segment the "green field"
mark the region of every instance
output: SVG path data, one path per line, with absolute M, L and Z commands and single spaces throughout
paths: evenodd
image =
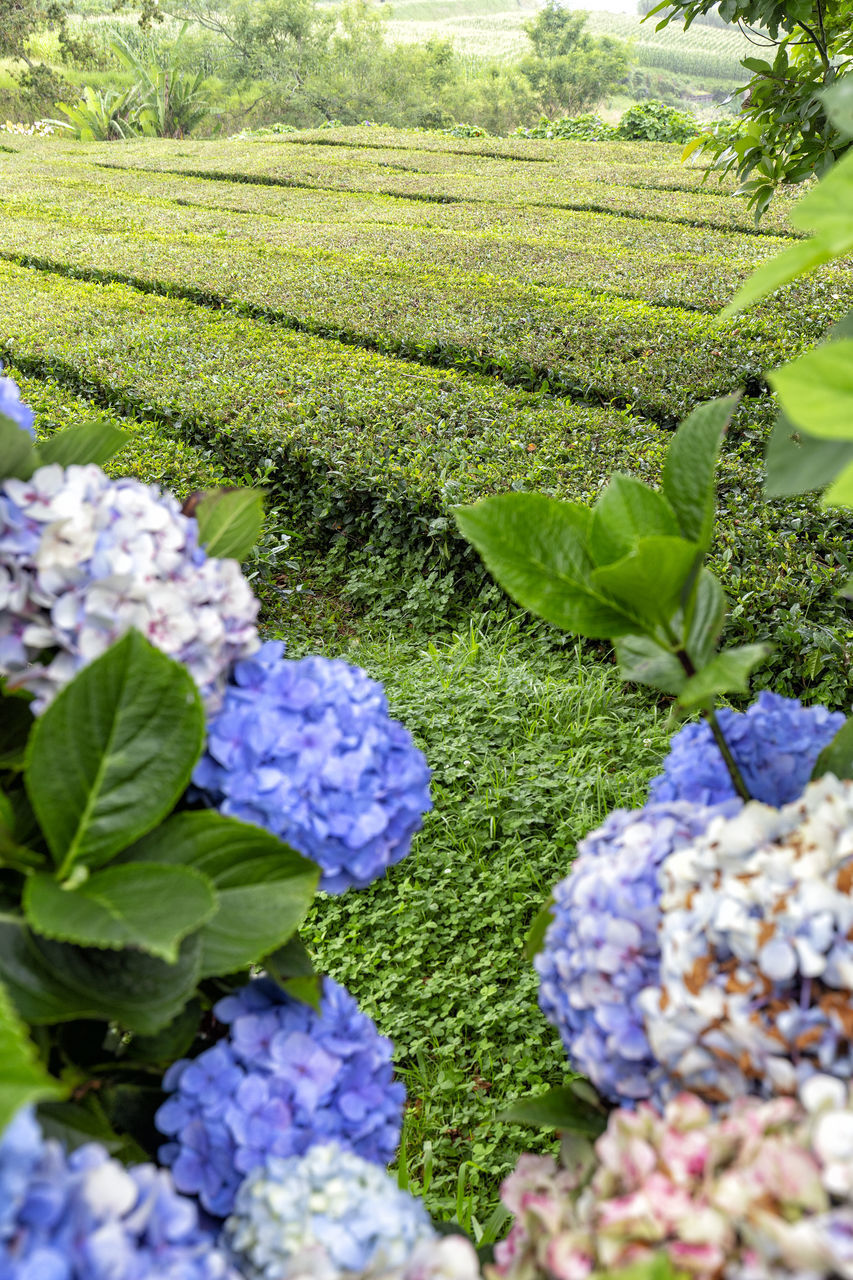
M 765 504 L 761 490 L 763 448 L 774 413 L 764 374 L 820 337 L 853 303 L 849 262 L 777 295 L 750 315 L 719 325 L 716 314 L 755 266 L 794 239 L 783 199 L 757 231 L 739 200 L 678 161 L 678 146 L 448 139 L 444 135 L 363 128 L 288 135 L 277 141 L 78 144 L 5 137 L 0 154 L 0 355 L 38 413 L 43 433 L 102 411 L 133 430 L 123 468 L 183 493 L 224 480 L 265 484 L 271 527 L 254 567 L 268 632 L 285 636 L 291 652 L 342 653 L 385 681 L 394 709 L 414 730 L 434 769 L 436 806 L 411 856 L 369 891 L 319 903 L 305 936 L 320 963 L 349 986 L 397 1045 L 397 1063 L 409 1087 L 405 1164 L 442 1218 L 473 1202 L 481 1222 L 521 1148 L 549 1142 L 493 1119 L 507 1099 L 563 1078 L 562 1052 L 536 1007 L 534 978 L 519 952 L 526 928 L 553 881 L 567 870 L 576 840 L 616 804 L 639 804 L 666 748 L 666 707 L 619 687 L 604 646 L 580 648 L 511 609 L 454 531 L 453 505 L 514 487 L 592 500 L 614 468 L 655 480 L 674 424 L 700 400 L 738 390 L 743 394 L 720 461 L 720 524 L 711 562 L 731 598 L 730 639 L 774 639 L 776 651 L 757 682 L 838 707 L 849 704 L 850 614 L 837 589 L 849 573 L 850 518 L 807 499 Z

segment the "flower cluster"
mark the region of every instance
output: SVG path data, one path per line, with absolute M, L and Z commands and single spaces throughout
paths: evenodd
M 799 800 L 778 810 L 750 801 L 735 817 L 714 819 L 705 834 L 669 857 L 662 867 L 660 986 L 640 996 L 650 1045 L 675 1086 L 688 1088 L 715 1102 L 750 1092 L 791 1093 L 816 1069 L 847 1079 L 853 1074 L 853 784 L 828 775 L 809 785 Z
M 0 1280 L 154 1280 L 240 1280 L 212 1233 L 201 1225 L 195 1203 L 176 1193 L 169 1173 L 147 1164 L 125 1169 L 97 1144 L 87 1144 L 67 1156 L 57 1142 L 45 1141 L 31 1113 L 25 1110 L 16 1117 L 0 1142 Z
M 35 432 L 33 424 L 35 420 L 35 415 L 32 409 L 21 401 L 19 389 L 17 385 L 11 378 L 0 376 L 0 415 L 11 420 L 35 439 Z M 2 364 L 0 364 L 0 375 L 2 375 Z
M 238 1191 L 232 1216 L 226 1221 L 225 1236 L 247 1280 L 262 1280 L 270 1274 L 282 1278 L 310 1276 L 317 1280 L 331 1280 L 352 1274 L 364 1277 L 401 1276 L 417 1246 L 432 1238 L 433 1229 L 421 1202 L 399 1188 L 385 1170 L 332 1143 L 314 1146 L 305 1156 L 271 1160 L 245 1180 Z
M 366 1159 L 384 1165 L 392 1159 L 399 1135 L 405 1091 L 392 1077 L 391 1046 L 343 988 L 325 978 L 320 1012 L 290 997 L 269 979 L 256 979 L 213 1007 L 218 1019 L 229 1026 L 229 1035 L 194 1059 L 175 1062 L 164 1078 L 164 1088 L 173 1094 L 157 1111 L 156 1122 L 161 1132 L 175 1139 L 161 1148 L 160 1159 L 172 1168 L 178 1189 L 198 1196 L 207 1211 L 222 1218 L 230 1212 L 240 1181 L 269 1158 L 301 1155 L 315 1144 L 335 1141 Z
M 651 805 L 637 813 L 617 809 L 600 828 L 582 840 L 571 874 L 554 888 L 554 918 L 535 964 L 541 979 L 539 1002 L 548 1019 L 558 1028 L 572 1065 L 586 1074 L 604 1096 L 618 1103 L 656 1096 L 663 1076 L 650 1050 L 638 1002 L 641 991 L 659 981 L 660 949 L 657 936 L 660 918 L 658 873 L 665 860 L 704 831 L 717 810 L 677 803 Z
M 622 1109 L 612 1112 L 607 1129 L 595 1145 L 598 1166 L 585 1184 L 573 1172 L 559 1167 L 551 1157 L 524 1156 L 502 1189 L 502 1198 L 516 1218 L 509 1236 L 496 1250 L 496 1266 L 487 1270 L 487 1276 L 521 1280 L 537 1275 L 558 1280 L 582 1280 L 595 1271 L 622 1268 L 665 1254 L 677 1271 L 704 1280 L 720 1277 L 761 1280 L 777 1277 L 853 1276 L 853 1208 L 849 1182 L 853 1162 L 847 1164 L 847 1183 L 839 1196 L 830 1184 L 837 1173 L 821 1151 L 840 1122 L 847 1136 L 847 1160 L 853 1153 L 853 1114 L 848 1097 L 826 1100 L 838 1081 L 815 1081 L 812 1115 L 794 1098 L 741 1098 L 722 1119 L 693 1094 L 674 1097 L 660 1114 L 645 1102 L 634 1111 Z
M 724 707 L 717 712 L 720 727 L 752 798 L 777 807 L 797 799 L 807 784 L 819 754 L 840 729 L 846 718 L 821 706 L 803 707 L 799 701 L 764 691 L 744 714 Z M 736 796 L 733 784 L 707 720 L 685 726 L 672 740 L 663 773 L 650 784 L 651 802 L 682 800 L 701 805 L 713 805 Z
M 257 648 L 256 616 L 258 606 L 235 561 L 209 558 L 199 546 L 196 521 L 181 514 L 175 498 L 131 479 L 110 480 L 96 465 L 61 467 L 55 464 L 39 468 L 29 480 L 7 479 L 0 487 L 0 674 L 7 675 L 9 686 L 36 693 L 35 710 L 40 712 L 83 665 L 97 657 L 130 628 L 137 628 L 150 642 L 187 667 L 211 710 L 218 704 L 229 664 Z
M 322 868 L 322 890 L 336 894 L 351 886 L 364 887 L 405 856 L 430 804 L 428 766 L 405 726 L 390 718 L 383 687 L 343 661 L 314 656 L 295 661 L 283 659 L 283 644 L 271 640 L 255 656 L 236 664 L 221 710 L 209 726 L 206 751 L 195 770 L 193 783 L 225 814 L 266 827 Z
M 47 137 L 57 131 L 54 126 L 47 120 L 40 120 L 30 124 L 25 124 L 21 122 L 13 122 L 8 120 L 0 125 L 0 131 L 25 136 Z

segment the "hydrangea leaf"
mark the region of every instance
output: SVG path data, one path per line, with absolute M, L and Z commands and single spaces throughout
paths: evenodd
M 853 779 L 853 718 L 848 718 L 835 736 L 819 755 L 812 773 L 812 779 L 816 779 L 828 773 L 834 774 L 838 779 Z
M 776 392 L 785 415 L 796 426 L 818 437 L 836 440 L 851 440 L 853 434 L 853 338 L 819 346 L 769 375 L 769 381 Z
M 633 550 L 640 538 L 648 536 L 678 536 L 679 528 L 675 513 L 663 494 L 630 476 L 616 473 L 611 478 L 603 493 L 593 508 L 590 526 L 589 547 L 592 558 L 596 565 L 606 565 L 622 558 Z
M 647 685 L 669 694 L 678 694 L 687 679 L 684 669 L 675 654 L 655 641 L 650 637 L 633 635 L 618 638 L 613 642 L 622 680 Z
M 61 1142 L 66 1151 L 72 1151 L 90 1142 L 98 1142 L 112 1155 L 127 1161 L 145 1161 L 149 1156 L 126 1135 L 118 1135 L 110 1123 L 96 1094 L 90 1091 L 78 1102 L 48 1102 L 38 1107 L 38 1119 L 45 1137 Z
M 519 1123 L 537 1127 L 552 1128 L 593 1138 L 599 1136 L 607 1125 L 605 1112 L 580 1097 L 570 1084 L 550 1089 L 545 1093 L 520 1099 L 500 1114 L 498 1118 L 505 1121 Z
M 22 768 L 27 739 L 34 722 L 27 700 L 20 697 L 0 695 L 2 699 L 0 703 L 0 770 L 18 770 Z
M 698 544 L 679 537 L 652 537 L 641 539 L 632 553 L 613 563 L 594 570 L 592 580 L 604 594 L 614 597 L 628 610 L 646 621 L 646 629 L 670 618 L 679 605 L 696 567 L 701 550 Z
M 28 744 L 25 773 L 27 790 L 53 856 L 63 876 L 78 862 L 96 867 L 110 861 L 120 850 L 156 825 L 169 812 L 186 787 L 204 741 L 204 715 L 196 686 L 185 668 L 164 655 L 133 630 L 80 672 L 60 693 L 36 723 Z
M 593 579 L 594 566 L 587 549 L 591 512 L 582 506 L 532 493 L 513 493 L 487 498 L 471 506 L 456 508 L 454 514 L 462 534 L 478 550 L 491 574 L 511 597 L 527 609 L 567 631 L 594 638 L 612 637 L 646 630 L 641 616 L 612 599 Z
M 698 406 L 679 426 L 667 451 L 663 472 L 663 493 L 676 514 L 682 535 L 705 549 L 709 546 L 713 530 L 715 503 L 715 474 L 719 450 L 724 433 L 738 400 L 738 395 L 730 395 Z
M 54 463 L 64 467 L 77 464 L 95 464 L 101 467 L 126 446 L 131 436 L 105 420 L 94 420 L 62 429 L 38 446 L 39 465 Z
M 25 1026 L 16 1014 L 5 988 L 0 984 L 0 1134 L 21 1107 L 41 1099 L 61 1098 L 66 1091 L 47 1072 L 37 1059 L 35 1047 L 29 1037 Z
M 718 696 L 729 693 L 748 693 L 751 671 L 771 653 L 771 646 L 764 644 L 752 644 L 728 649 L 718 654 L 704 667 L 686 681 L 678 696 L 679 704 L 685 711 L 710 706 Z
M 198 505 L 195 514 L 199 530 L 199 540 L 209 555 L 222 558 L 231 558 L 242 561 L 248 557 L 262 531 L 264 514 L 262 491 L 254 489 L 222 489 L 209 492 Z
M 128 948 L 117 952 L 78 947 L 41 938 L 30 931 L 24 920 L 0 919 L 0 971 L 11 998 L 21 1017 L 34 1026 L 85 1019 L 112 1020 L 124 1029 L 152 1035 L 174 1019 L 194 993 L 199 977 L 202 946 L 197 932 L 183 941 L 177 963 L 171 966 L 160 959 Z
M 523 948 L 523 956 L 531 962 L 543 947 L 547 930 L 554 918 L 554 912 L 555 902 L 552 894 L 538 911 L 535 916 L 527 933 Z
M 30 434 L 10 418 L 0 413 L 0 478 L 13 477 L 21 479 L 28 479 L 41 463 L 32 440 Z
M 322 991 L 322 978 L 315 970 L 310 956 L 304 944 L 298 936 L 293 936 L 285 945 L 263 958 L 262 965 L 264 969 L 288 994 L 319 1011 L 321 1007 Z
M 686 619 L 686 650 L 696 668 L 703 666 L 710 660 L 722 630 L 726 612 L 726 598 L 719 580 L 708 570 L 703 568 L 699 574 L 696 589 L 692 596 Z
M 263 829 L 210 811 L 178 813 L 128 851 L 124 859 L 136 863 L 146 861 L 191 867 L 202 873 L 215 888 L 220 909 L 202 928 L 202 977 L 233 972 L 261 960 L 288 940 L 301 923 L 311 903 L 319 877 L 319 868 Z
M 76 888 L 62 887 L 53 877 L 45 874 L 28 877 L 22 902 L 29 924 L 37 933 L 52 939 L 90 947 L 113 949 L 134 947 L 175 964 L 181 941 L 211 918 L 217 910 L 217 898 L 207 877 L 190 867 L 133 863 L 107 868 L 92 875 Z
M 831 482 L 841 470 L 853 462 L 853 441 L 831 440 L 814 436 L 793 426 L 784 414 L 780 414 L 769 438 L 766 455 L 766 470 L 765 493 L 768 497 L 787 496 L 823 487 Z

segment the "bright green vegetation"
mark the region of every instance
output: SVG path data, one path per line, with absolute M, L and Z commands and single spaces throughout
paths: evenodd
M 763 372 L 816 342 L 853 301 L 849 263 L 771 299 L 754 313 L 717 328 L 714 317 L 750 270 L 790 240 L 784 203 L 759 235 L 730 194 L 700 186 L 673 146 L 447 139 L 440 134 L 358 129 L 294 135 L 276 142 L 59 145 L 13 140 L 0 161 L 0 351 L 46 431 L 103 412 L 132 430 L 132 445 L 117 466 L 185 494 L 209 484 L 258 480 L 267 486 L 272 528 L 256 565 L 266 627 L 287 637 L 291 652 L 343 653 L 385 681 L 394 710 L 413 729 L 435 769 L 435 806 L 411 856 L 370 891 L 320 903 L 307 937 L 321 964 L 349 986 L 393 1039 L 410 1094 L 406 1163 L 441 1217 L 455 1213 L 458 1167 L 484 1219 L 501 1175 L 536 1138 L 492 1119 L 511 1097 L 562 1080 L 566 1062 L 535 1004 L 535 980 L 520 952 L 521 937 L 552 882 L 567 871 L 577 839 L 616 804 L 637 805 L 666 748 L 666 707 L 619 686 L 605 645 L 578 648 L 511 609 L 455 532 L 451 506 L 489 492 L 531 488 L 590 502 L 615 468 L 655 481 L 674 422 L 699 400 L 740 388 L 744 394 L 720 462 L 720 525 L 710 564 L 730 595 L 729 642 L 773 639 L 777 647 L 758 683 L 846 707 L 851 624 L 838 588 L 849 572 L 850 518 L 807 497 L 766 504 L 761 491 L 763 446 L 774 414 Z

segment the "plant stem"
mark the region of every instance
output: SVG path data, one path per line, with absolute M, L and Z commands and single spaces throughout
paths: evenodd
M 713 707 L 703 709 L 702 713 L 708 722 L 727 769 L 736 792 L 744 801 L 750 801 L 752 797 L 736 762 L 726 741 Z M 676 655 L 685 672 L 689 677 L 695 674 L 695 667 L 688 653 L 683 649 L 679 649 Z

